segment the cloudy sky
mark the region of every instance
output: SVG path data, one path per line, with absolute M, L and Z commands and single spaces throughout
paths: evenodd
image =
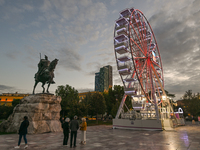
M 37 71 L 37 65 L 40 59 L 40 52 L 42 56 L 47 55 L 50 61 L 56 58 L 60 60 L 59 61 L 55 71 L 55 84 L 50 86 L 50 92 L 54 93 L 57 86 L 68 84 L 81 92 L 94 90 L 94 73 L 99 71 L 100 67 L 107 65 L 113 66 L 114 78 L 114 84 L 121 84 L 120 78 L 116 68 L 116 63 L 114 53 L 113 42 L 114 22 L 119 17 L 119 13 L 122 9 L 133 7 L 142 11 L 152 26 L 160 50 L 164 71 L 165 85 L 165 89 L 172 93 L 177 94 L 175 99 L 179 99 L 186 91 L 190 89 L 194 92 L 200 92 L 200 37 L 200 0 L 142 0 L 59 0 L 0 0 L 0 93 L 9 93 L 13 92 L 24 93 L 32 93 L 32 89 L 34 84 L 34 75 Z M 40 83 L 36 89 L 36 92 L 42 92 Z

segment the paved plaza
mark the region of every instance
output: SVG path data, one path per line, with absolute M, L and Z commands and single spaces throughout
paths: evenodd
M 174 131 L 136 131 L 132 130 L 112 129 L 112 126 L 107 126 L 103 125 L 99 126 L 91 126 L 87 128 L 87 145 L 80 145 L 80 138 L 81 134 L 78 130 L 77 141 L 77 148 L 69 148 L 69 140 L 67 146 L 62 145 L 63 138 L 63 134 L 60 132 L 55 133 L 33 134 L 28 134 L 27 136 L 29 148 L 27 149 L 34 150 L 62 150 L 66 149 L 77 150 L 200 150 L 200 125 L 192 125 L 191 123 L 187 123 L 187 125 L 176 128 Z M 17 145 L 18 139 L 18 134 L 9 134 L 5 135 L 0 135 L 0 150 L 13 150 L 13 147 Z M 22 138 L 21 148 L 19 149 L 24 149 L 24 142 Z

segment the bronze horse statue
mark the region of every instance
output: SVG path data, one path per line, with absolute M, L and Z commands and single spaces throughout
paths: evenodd
M 33 90 L 33 94 L 35 94 L 35 89 L 38 83 L 41 82 L 42 84 L 43 92 L 44 94 L 45 90 L 44 85 L 47 83 L 48 84 L 46 92 L 49 93 L 49 90 L 48 92 L 50 85 L 50 84 L 54 84 L 55 82 L 53 81 L 54 75 L 54 70 L 58 62 L 58 59 L 54 59 L 51 63 L 49 63 L 48 58 L 49 57 L 45 56 L 45 59 L 41 59 L 39 64 L 38 65 L 39 70 L 38 71 L 35 75 L 35 82 Z

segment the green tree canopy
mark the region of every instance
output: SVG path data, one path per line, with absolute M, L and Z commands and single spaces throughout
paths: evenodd
M 92 94 L 91 101 L 89 101 L 90 108 L 90 112 L 88 112 L 92 115 L 94 115 L 98 116 L 98 114 L 104 114 L 106 110 L 106 103 L 104 97 L 101 93 L 97 92 L 97 93 Z M 98 123 L 98 118 L 97 120 L 97 125 Z
M 194 116 L 200 115 L 200 100 L 199 93 L 195 94 L 196 93 L 192 93 L 192 90 L 188 90 L 188 92 L 187 90 L 183 96 L 183 101 L 185 105 L 184 109 L 183 107 L 184 113 L 185 111 L 187 115 L 188 113 Z
M 108 115 L 112 115 L 114 118 L 116 114 L 122 99 L 124 94 L 124 87 L 119 85 L 114 85 L 113 90 L 111 87 L 107 93 L 105 92 L 102 94 L 104 95 L 107 107 L 107 113 Z M 126 104 L 128 108 L 132 108 L 131 99 L 131 97 L 127 96 L 125 103 Z M 126 110 L 128 109 L 124 108 L 125 111 L 128 111 Z
M 12 102 L 12 106 L 14 107 L 18 104 L 20 104 L 21 99 L 14 99 Z
M 59 85 L 55 92 L 57 96 L 61 96 L 62 99 L 61 104 L 61 108 L 62 108 L 61 112 L 61 116 L 65 117 L 66 116 L 72 118 L 73 118 L 74 115 L 81 116 L 83 116 L 85 113 L 85 104 L 84 106 L 81 102 L 80 104 L 79 101 L 78 91 L 74 88 L 68 85 L 65 86 L 61 85 L 60 87 Z

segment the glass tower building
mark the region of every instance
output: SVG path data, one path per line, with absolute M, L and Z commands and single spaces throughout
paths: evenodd
M 108 65 L 109 66 L 105 66 L 99 69 L 101 70 L 97 73 L 95 73 L 95 91 L 104 92 L 104 91 L 108 91 L 110 87 L 111 89 L 112 85 L 112 66 Z

